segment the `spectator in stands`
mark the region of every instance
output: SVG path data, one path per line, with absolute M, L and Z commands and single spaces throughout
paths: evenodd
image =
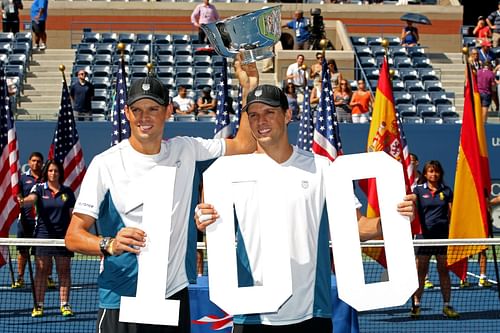
M 492 71 L 491 64 L 488 60 L 482 64 L 481 69 L 477 71 L 477 78 L 478 90 L 480 94 L 481 102 L 482 113 L 484 122 L 487 122 L 488 113 L 492 100 L 492 96 L 495 91 L 496 85 L 495 75 Z
M 34 0 L 31 7 L 31 18 L 32 30 L 35 36 L 35 49 L 42 50 L 46 49 L 47 38 L 46 29 L 46 25 L 48 6 L 48 0 Z
M 424 165 L 421 181 L 412 191 L 417 195 L 417 209 L 422 231 L 422 235 L 417 235 L 417 238 L 430 239 L 448 239 L 449 221 L 453 196 L 452 189 L 444 184 L 444 171 L 439 161 L 431 160 Z M 447 263 L 447 246 L 423 246 L 416 249 L 416 259 L 419 283 L 419 287 L 413 297 L 413 303 L 410 314 L 412 318 L 419 318 L 421 310 L 420 306 L 424 288 L 425 278 L 428 272 L 430 258 L 434 254 L 436 258 L 441 290 L 444 303 L 443 310 L 443 315 L 448 318 L 458 318 L 459 315 L 450 304 L 451 294 L 451 285 Z
M 486 21 L 489 27 L 492 31 L 493 32 L 492 36 L 493 46 L 494 47 L 500 46 L 499 40 L 500 38 L 500 1 L 498 1 L 498 10 L 495 11 L 490 14 L 486 19 Z
M 365 81 L 361 79 L 357 81 L 358 89 L 353 93 L 352 98 L 350 102 L 350 106 L 352 110 L 352 123 L 365 123 L 369 122 L 369 113 L 371 108 L 372 102 L 372 96 L 370 92 L 366 90 L 366 85 Z
M 310 67 L 309 76 L 310 79 L 314 81 L 314 85 L 321 85 L 321 77 L 322 67 L 323 55 L 321 52 L 317 52 L 316 55 L 317 62 Z
M 419 159 L 417 155 L 413 153 L 411 153 L 409 154 L 410 158 L 410 162 L 412 166 L 413 170 L 413 177 L 414 181 L 412 185 L 411 184 L 412 190 L 416 186 L 421 176 L 421 174 L 419 170 L 418 169 L 419 163 Z
M 202 4 L 197 5 L 191 15 L 191 21 L 194 26 L 198 28 L 198 39 L 199 43 L 208 43 L 207 37 L 205 33 L 201 28 L 201 24 L 206 24 L 215 22 L 220 19 L 219 15 L 215 6 L 209 3 L 209 0 L 203 0 Z
M 319 85 L 314 85 L 312 89 L 311 88 L 310 103 L 311 109 L 316 109 L 320 98 L 322 85 L 321 84 Z
M 285 91 L 285 94 L 287 98 L 289 108 L 292 114 L 292 120 L 296 120 L 299 119 L 299 108 L 295 86 L 293 83 L 287 83 Z
M 23 10 L 23 4 L 21 0 L 2 0 L 2 10 L 3 28 L 3 32 L 11 32 L 15 34 L 20 31 L 20 27 L 19 10 Z
M 20 176 L 21 194 L 23 198 L 28 195 L 35 184 L 40 182 L 42 177 L 43 155 L 38 152 L 32 152 L 29 157 L 28 162 L 29 170 Z M 20 220 L 18 220 L 17 231 L 17 238 L 32 238 L 34 235 L 34 230 L 36 222 L 36 212 L 33 205 L 25 205 L 21 210 Z M 12 288 L 15 289 L 24 287 L 24 277 L 25 269 L 29 253 L 29 247 L 22 246 L 18 246 L 18 279 L 13 283 Z
M 104 265 L 98 281 L 100 299 L 97 330 L 102 333 L 125 332 L 154 332 L 189 333 L 191 328 L 186 262 L 189 210 L 191 203 L 191 189 L 193 185 L 194 166 L 196 162 L 239 153 L 252 153 L 255 149 L 255 142 L 250 133 L 246 114 L 241 114 L 239 131 L 235 139 L 218 139 L 206 140 L 199 138 L 180 137 L 163 140 L 165 122 L 170 116 L 167 110 L 168 96 L 161 81 L 153 77 L 147 77 L 132 82 L 125 108 L 125 113 L 131 125 L 131 134 L 129 138 L 94 158 L 86 172 L 73 216 L 65 241 L 69 249 L 89 255 L 104 255 Z M 172 191 L 173 199 L 171 216 L 172 228 L 170 235 L 158 235 L 172 238 L 165 298 L 180 300 L 179 326 L 165 326 L 119 322 L 120 296 L 134 296 L 137 288 L 137 255 L 146 244 L 147 236 L 144 231 L 137 227 L 142 222 L 143 206 L 126 207 L 130 196 L 130 183 L 138 180 L 157 166 L 176 167 L 175 183 L 164 191 Z M 242 66 L 238 56 L 234 64 L 243 92 L 243 105 L 248 91 L 258 85 L 258 74 L 255 63 Z M 97 221 L 107 232 L 107 237 L 99 237 L 89 231 Z M 141 184 L 145 190 L 155 184 Z M 107 213 L 111 207 L 112 214 Z
M 352 120 L 350 103 L 352 96 L 352 92 L 349 84 L 346 80 L 342 79 L 339 86 L 334 90 L 334 102 L 339 122 L 343 122 L 352 123 Z
M 342 79 L 342 75 L 338 70 L 336 62 L 334 59 L 329 59 L 327 62 L 328 67 L 330 72 L 330 76 L 332 88 L 333 90 L 337 88 L 339 85 Z
M 204 87 L 202 90 L 202 95 L 198 98 L 197 105 L 198 114 L 215 116 L 215 111 L 217 103 L 217 99 L 213 98 L 211 95 L 211 88 L 209 87 Z
M 417 46 L 419 41 L 419 36 L 418 29 L 415 27 L 411 21 L 406 21 L 406 26 L 402 29 L 401 38 L 401 45 L 404 46 L 412 47 L 413 46 Z
M 479 43 L 479 44 L 484 40 L 485 40 L 489 41 L 492 35 L 490 28 L 486 23 L 486 22 L 483 16 L 479 16 L 478 19 L 477 25 L 475 27 L 473 31 L 473 35 L 478 39 Z
M 193 99 L 187 96 L 187 88 L 184 86 L 180 86 L 178 90 L 178 95 L 173 98 L 174 113 L 177 114 L 190 114 L 194 113 L 196 105 Z
M 293 83 L 296 88 L 302 89 L 306 83 L 308 78 L 307 72 L 304 68 L 304 59 L 305 59 L 303 54 L 299 54 L 296 58 L 296 62 L 288 66 L 286 74 L 289 83 Z
M 303 10 L 297 10 L 294 14 L 294 19 L 281 27 L 284 28 L 288 28 L 293 29 L 295 33 L 294 46 L 294 50 L 308 50 L 310 47 L 310 37 L 309 26 L 310 24 L 308 19 L 303 16 Z
M 249 93 L 247 105 L 244 109 L 248 114 L 251 131 L 257 141 L 257 154 L 264 154 L 281 165 L 280 177 L 297 180 L 288 182 L 285 190 L 289 206 L 287 211 L 295 211 L 289 216 L 288 229 L 283 236 L 288 239 L 290 256 L 292 285 L 292 296 L 274 313 L 266 313 L 234 316 L 233 333 L 258 332 L 297 332 L 332 333 L 329 258 L 324 254 L 328 252 L 328 237 L 318 237 L 321 231 L 321 217 L 325 202 L 323 177 L 330 162 L 322 156 L 318 157 L 289 144 L 287 126 L 291 119 L 291 115 L 285 95 L 279 88 L 269 85 L 261 85 Z M 240 226 L 246 233 L 242 238 L 245 243 L 243 252 L 237 249 L 239 267 L 243 267 L 241 276 L 252 281 L 252 276 L 258 276 L 255 262 L 261 260 L 262 254 L 255 238 L 261 231 L 254 218 L 258 201 L 256 191 L 245 187 L 235 188 L 235 205 Z M 380 218 L 367 218 L 361 215 L 359 200 L 354 195 L 360 237 L 363 241 L 381 234 Z M 216 208 L 207 203 L 200 203 L 196 209 L 195 218 L 198 229 L 203 230 L 219 218 Z M 413 205 L 409 196 L 405 196 L 406 201 L 398 206 L 398 210 L 402 215 L 413 216 Z M 274 194 L 275 198 L 285 193 L 281 188 Z M 307 178 L 307 191 L 303 182 L 297 181 Z
M 491 49 L 491 44 L 488 40 L 483 40 L 481 43 L 481 47 L 479 50 L 479 63 L 483 63 L 487 61 L 493 64 L 496 60 L 496 56 Z
M 94 96 L 94 87 L 92 83 L 87 79 L 87 74 L 85 70 L 81 69 L 77 72 L 78 80 L 71 85 L 70 90 L 70 96 L 74 111 L 77 112 L 78 120 L 84 120 L 87 116 L 89 121 L 92 121 L 92 99 Z
M 477 72 L 480 68 L 481 67 L 479 59 L 479 50 L 476 48 L 471 48 L 469 52 L 468 62 L 472 67 L 473 70 L 477 73 Z
M 44 239 L 63 239 L 69 226 L 70 219 L 75 202 L 75 196 L 72 190 L 62 184 L 64 179 L 64 170 L 62 164 L 54 160 L 48 160 L 44 166 L 42 174 L 43 183 L 39 183 L 34 186 L 27 197 L 19 199 L 20 206 L 29 205 L 35 205 L 37 213 L 37 218 L 34 237 Z M 34 247 L 36 266 L 35 286 L 36 304 L 32 312 L 32 317 L 43 317 L 45 292 L 47 285 L 47 279 L 53 256 L 55 260 L 59 283 L 60 311 L 63 316 L 72 316 L 73 312 L 68 302 L 70 294 L 71 280 L 71 258 L 74 254 L 64 247 Z

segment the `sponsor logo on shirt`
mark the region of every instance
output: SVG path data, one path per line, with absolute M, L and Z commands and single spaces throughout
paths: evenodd
M 50 199 L 50 197 L 45 195 L 41 197 L 44 199 Z
M 309 182 L 307 180 L 303 180 L 301 183 L 301 185 L 303 189 L 307 189 L 309 186 Z
M 66 202 L 68 199 L 68 195 L 64 193 L 64 194 L 61 195 L 61 198 L 63 202 Z
M 426 199 L 430 198 L 431 196 L 428 194 L 423 194 L 422 197 Z
M 442 192 L 440 192 L 439 195 L 440 200 L 443 201 L 445 198 L 444 193 Z

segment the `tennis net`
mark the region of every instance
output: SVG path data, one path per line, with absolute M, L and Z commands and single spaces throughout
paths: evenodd
M 488 286 L 479 286 L 480 270 L 478 256 L 474 255 L 468 260 L 467 279 L 469 285 L 461 285 L 459 279 L 453 273 L 449 273 L 451 280 L 451 304 L 460 315 L 458 319 L 447 319 L 442 314 L 443 303 L 439 275 L 437 271 L 435 257 L 430 260 L 428 279 L 433 283 L 432 288 L 425 289 L 422 300 L 420 317 L 414 318 L 410 317 L 411 298 L 402 306 L 358 313 L 359 332 L 444 332 L 448 331 L 465 332 L 496 332 L 500 326 L 500 304 L 495 259 L 495 251 L 500 250 L 500 239 L 481 239 L 477 240 L 416 240 L 413 245 L 419 248 L 456 245 L 465 251 L 487 246 L 486 257 L 486 271 Z M 73 317 L 63 317 L 60 312 L 60 304 L 58 288 L 48 289 L 45 295 L 43 317 L 31 318 L 31 312 L 34 305 L 31 280 L 28 268 L 25 270 L 23 287 L 13 289 L 13 284 L 17 278 L 18 272 L 17 246 L 64 246 L 63 240 L 46 240 L 5 238 L 0 240 L 0 245 L 9 249 L 10 257 L 6 265 L 0 267 L 0 332 L 8 333 L 29 332 L 95 332 L 98 301 L 97 280 L 101 263 L 98 257 L 75 254 L 71 261 L 71 271 L 72 279 L 70 297 L 70 303 L 75 313 Z M 377 282 L 386 279 L 385 269 L 373 259 L 365 255 L 363 261 L 366 283 Z M 363 247 L 383 247 L 383 241 L 362 242 Z M 57 285 L 58 279 L 54 263 L 52 270 L 52 276 Z M 35 275 L 35 258 L 31 256 L 32 270 Z M 203 243 L 198 243 L 198 248 L 203 248 Z M 198 327 L 192 332 L 200 332 Z

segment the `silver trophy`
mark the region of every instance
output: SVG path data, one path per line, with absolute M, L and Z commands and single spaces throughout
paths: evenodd
M 281 6 L 275 6 L 228 18 L 218 22 L 201 25 L 211 44 L 219 55 L 233 58 L 240 52 L 242 52 L 242 60 L 245 64 L 268 58 L 273 57 L 273 45 L 280 39 L 281 33 Z

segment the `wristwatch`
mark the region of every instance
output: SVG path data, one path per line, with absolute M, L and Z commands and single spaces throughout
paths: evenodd
M 111 244 L 114 239 L 111 237 L 104 237 L 100 240 L 99 244 L 100 250 L 105 257 L 112 255 L 112 254 L 109 250 L 109 248 Z

